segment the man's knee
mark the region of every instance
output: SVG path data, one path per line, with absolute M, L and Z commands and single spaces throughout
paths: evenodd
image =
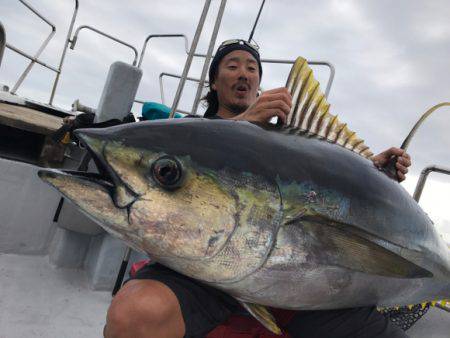
M 108 311 L 105 333 L 105 337 L 136 337 L 148 335 L 148 332 L 167 331 L 171 331 L 177 336 L 183 337 L 184 333 L 184 324 L 179 303 L 176 297 L 170 289 L 160 282 L 149 280 L 132 280 L 126 284 L 117 294 L 114 298 Z

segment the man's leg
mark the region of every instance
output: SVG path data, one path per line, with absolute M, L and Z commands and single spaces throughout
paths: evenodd
M 110 338 L 125 338 L 129 337 L 138 338 L 142 337 L 201 338 L 227 319 L 233 313 L 241 308 L 237 302 L 230 296 L 222 292 L 176 272 L 159 264 L 148 264 L 139 270 L 120 290 L 113 300 L 107 316 L 107 324 L 105 328 L 105 337 Z
M 162 283 L 154 280 L 131 280 L 123 286 L 121 290 L 115 296 L 108 311 L 105 332 L 105 338 L 145 338 L 149 337 L 160 338 L 183 338 L 185 331 L 185 326 L 179 302 L 177 298 L 171 289 Z
M 299 311 L 293 318 L 286 327 L 287 330 L 293 338 L 302 337 L 332 337 L 336 338 L 351 337 L 355 338 L 360 337 L 368 338 L 372 337 L 387 338 L 403 338 L 407 337 L 406 333 L 377 311 L 375 307 L 362 307 L 360 308 L 334 310 L 310 311 Z

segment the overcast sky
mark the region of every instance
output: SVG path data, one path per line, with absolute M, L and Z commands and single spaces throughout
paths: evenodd
M 362 1 L 328 0 L 267 0 L 254 36 L 263 58 L 295 59 L 299 55 L 311 60 L 328 60 L 336 66 L 336 75 L 329 99 L 333 111 L 365 140 L 375 153 L 392 146 L 399 146 L 421 114 L 433 105 L 450 99 L 450 0 L 399 0 L 395 1 L 379 0 Z M 200 0 L 127 0 L 80 0 L 80 10 L 74 27 L 86 24 L 109 33 L 133 45 L 140 51 L 147 34 L 184 33 L 192 40 L 204 2 Z M 133 51 L 86 30 L 81 31 L 75 51 L 69 49 L 54 104 L 68 109 L 75 99 L 96 108 L 110 64 L 118 60 L 132 63 Z M 450 168 L 450 108 L 444 107 L 426 122 L 416 135 L 409 150 L 414 162 L 404 186 L 411 194 L 421 170 L 427 165 L 436 164 Z M 161 72 L 181 74 L 186 56 L 182 39 L 150 40 L 142 66 L 144 72 L 137 98 L 152 101 L 161 102 L 158 77 Z M 30 54 L 35 53 L 50 31 L 49 26 L 35 16 L 17 0 L 0 0 L 0 20 L 6 28 L 8 42 Z M 56 67 L 59 61 L 75 1 L 71 0 L 28 0 L 31 4 L 57 26 L 57 33 L 41 56 L 43 61 Z M 450 177 L 437 174 L 431 174 L 420 203 L 450 243 Z M 229 0 L 218 36 L 218 42 L 232 38 L 248 38 L 261 0 Z M 17 94 L 47 102 L 55 74 L 42 67 L 35 66 Z M 0 72 L 0 83 L 12 86 L 29 61 L 6 49 Z M 285 65 L 271 65 L 265 64 L 262 87 L 267 89 L 284 86 L 290 67 Z M 206 52 L 220 0 L 213 0 L 197 52 Z M 196 87 L 188 82 L 181 103 L 180 109 L 190 110 Z M 175 79 L 165 78 L 166 103 L 170 105 L 178 83 Z M 315 71 L 324 89 L 329 74 L 326 68 L 315 67 Z M 199 77 L 203 60 L 195 60 L 189 76 Z M 139 112 L 140 106 L 135 104 L 135 113 Z

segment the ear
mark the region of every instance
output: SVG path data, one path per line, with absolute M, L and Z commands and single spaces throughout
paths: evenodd
M 215 83 L 213 83 L 212 82 L 211 87 L 213 90 L 217 90 L 216 87 Z

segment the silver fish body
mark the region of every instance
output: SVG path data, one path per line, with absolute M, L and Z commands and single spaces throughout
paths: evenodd
M 450 257 L 448 247 L 437 233 L 431 220 L 403 188 L 380 171 L 368 160 L 348 150 L 318 139 L 286 133 L 278 129 L 265 129 L 247 122 L 194 119 L 146 122 L 97 130 L 82 130 L 76 133 L 95 158 L 101 172 L 109 178 L 105 181 L 50 171 L 40 171 L 41 178 L 54 186 L 107 230 L 171 268 L 222 290 L 242 301 L 288 309 L 330 309 L 371 305 L 403 305 L 450 298 Z

